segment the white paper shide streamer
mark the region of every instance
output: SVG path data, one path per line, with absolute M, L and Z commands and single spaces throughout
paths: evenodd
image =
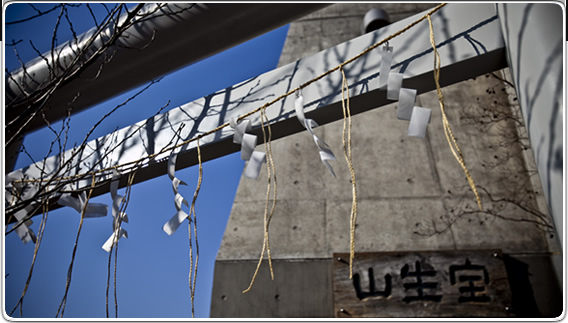
M 241 144 L 241 159 L 247 161 L 247 165 L 244 172 L 244 176 L 251 179 L 257 179 L 260 173 L 262 164 L 266 162 L 266 152 L 255 151 L 257 143 L 257 136 L 246 132 L 251 130 L 251 124 L 250 120 L 245 119 L 238 122 L 234 116 L 230 121 L 230 126 L 234 131 L 233 142 L 237 144 Z
M 387 99 L 392 100 L 398 100 L 400 95 L 400 91 L 402 86 L 403 76 L 405 76 L 401 73 L 391 72 L 389 74 L 387 88 Z
M 101 203 L 88 203 L 87 200 L 86 192 L 84 191 L 77 196 L 79 197 L 74 197 L 69 193 L 65 193 L 60 196 L 58 203 L 61 205 L 70 207 L 77 211 L 80 215 L 86 203 L 86 208 L 85 212 L 84 217 L 87 218 L 103 217 L 107 215 L 108 209 L 108 205 Z
M 103 245 L 101 248 L 107 252 L 110 252 L 112 246 L 116 245 L 119 239 L 123 237 L 128 238 L 127 231 L 123 229 L 120 225 L 120 223 L 124 222 L 128 223 L 128 218 L 126 213 L 119 211 L 121 203 L 123 202 L 124 196 L 117 194 L 118 187 L 119 181 L 118 182 L 119 175 L 115 169 L 113 172 L 113 177 L 110 185 L 110 189 L 111 197 L 113 201 L 112 205 L 113 227 L 113 232 L 111 235 Z
M 244 176 L 248 178 L 255 179 L 257 179 L 261 169 L 263 163 L 266 163 L 266 153 L 264 152 L 258 151 L 254 151 L 251 156 L 245 169 Z
M 386 45 L 381 50 L 381 61 L 379 79 L 379 88 L 384 89 L 386 86 L 386 97 L 390 100 L 398 100 L 397 117 L 400 120 L 409 120 L 408 136 L 424 138 L 426 133 L 426 129 L 431 117 L 431 109 L 415 106 L 417 91 L 414 89 L 403 88 L 402 84 L 404 77 L 404 73 L 390 72 L 393 55 L 393 48 Z
M 416 100 L 416 95 L 417 91 L 415 89 L 401 88 L 400 90 L 398 106 L 397 111 L 397 118 L 401 120 L 411 120 L 411 117 Z
M 385 46 L 381 47 L 380 51 L 381 51 L 380 71 L 379 78 L 379 89 L 384 89 L 387 87 L 393 54 L 393 47 Z
M 21 210 L 17 211 L 14 215 L 17 221 L 14 225 L 16 233 L 22 242 L 26 244 L 31 241 L 31 242 L 36 243 L 36 236 L 30 227 L 34 222 L 30 219 L 23 221 L 29 213 L 33 212 L 37 206 L 37 203 L 33 202 Z M 5 189 L 5 198 L 6 204 L 12 205 L 15 201 L 15 198 L 12 193 L 14 188 L 20 191 L 20 196 L 24 194 L 24 189 L 26 190 L 25 194 L 29 196 L 34 194 L 37 192 L 37 188 L 32 185 L 25 188 L 19 183 L 12 183 L 16 180 L 23 179 L 24 175 L 20 170 L 11 174 L 7 175 L 5 179 L 8 184 Z
M 336 160 L 336 158 L 331 150 L 327 144 L 322 140 L 314 133 L 313 129 L 319 125 L 312 119 L 306 119 L 304 114 L 303 97 L 300 92 L 295 101 L 295 109 L 296 115 L 299 121 L 310 133 L 313 137 L 314 141 L 319 149 L 320 158 L 322 162 L 335 178 L 336 176 L 332 167 L 329 162 L 329 160 Z
M 32 203 L 23 209 L 18 211 L 14 216 L 18 221 L 14 226 L 19 226 L 15 230 L 18 236 L 24 244 L 30 242 L 36 243 L 36 237 L 34 233 L 30 227 L 33 223 L 33 221 L 29 220 L 22 222 L 25 217 L 36 208 L 36 203 Z
M 169 177 L 172 181 L 172 185 L 173 191 L 175 196 L 174 201 L 177 212 L 169 221 L 165 223 L 163 227 L 163 231 L 169 235 L 173 235 L 183 221 L 188 218 L 188 214 L 182 210 L 182 204 L 183 204 L 189 207 L 189 204 L 185 198 L 178 192 L 179 185 L 187 185 L 186 183 L 179 179 L 175 177 L 175 169 L 177 157 L 178 153 L 172 150 L 168 162 L 168 167 L 167 172 Z
M 234 131 L 233 142 L 237 144 L 241 144 L 244 135 L 246 131 L 250 131 L 251 129 L 251 124 L 250 120 L 245 119 L 239 122 L 238 123 L 237 118 L 234 117 L 230 119 L 230 127 L 234 129 Z
M 409 125 L 408 132 L 408 136 L 412 136 L 421 138 L 425 137 L 427 126 L 430 121 L 431 115 L 431 108 L 426 108 L 415 106 L 413 110 Z

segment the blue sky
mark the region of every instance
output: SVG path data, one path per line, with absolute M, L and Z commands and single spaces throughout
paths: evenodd
M 127 212 L 130 222 L 123 225 L 130 237 L 119 242 L 117 289 L 119 318 L 179 318 L 191 317 L 188 280 L 189 268 L 187 220 L 172 237 L 162 232 L 162 226 L 175 212 L 170 179 L 166 175 L 133 186 Z M 93 139 L 151 116 L 170 99 L 169 109 L 276 68 L 288 29 L 288 25 L 278 29 L 180 70 L 167 76 L 105 121 L 92 135 Z M 244 165 L 238 152 L 209 162 L 204 163 L 202 188 L 196 204 L 200 253 L 195 304 L 195 317 L 209 317 L 214 264 Z M 68 207 L 50 212 L 31 282 L 24 301 L 23 315 L 32 318 L 54 318 L 63 296 L 68 268 L 80 218 L 77 212 Z M 109 213 L 105 218 L 85 219 L 79 243 L 64 317 L 90 318 L 106 317 L 105 301 L 108 255 L 101 247 L 112 231 L 112 217 Z M 9 313 L 17 302 L 25 285 L 34 250 L 33 243 L 23 244 L 13 232 L 4 238 L 4 273 L 5 277 L 3 310 Z M 58 13 L 57 11 L 26 23 L 4 26 L 4 44 L 23 39 L 16 47 L 23 62 L 34 58 L 36 54 L 28 43 L 30 39 L 41 52 L 49 50 L 51 36 Z M 83 140 L 84 133 L 108 111 L 139 90 L 138 88 L 72 116 L 68 147 Z M 34 160 L 42 159 L 53 136 L 50 131 L 43 129 L 30 134 L 25 138 L 24 145 Z M 68 8 L 74 29 L 79 33 L 87 30 L 93 26 L 86 7 Z M 15 3 L 4 7 L 5 22 L 14 21 L 36 13 L 27 3 Z M 197 181 L 197 166 L 176 171 L 176 176 L 188 183 L 188 187 L 180 187 L 182 195 L 191 197 Z M 4 47 L 5 68 L 12 70 L 20 65 L 11 47 Z M 91 199 L 96 203 L 111 203 L 110 193 Z M 58 38 L 61 44 L 71 36 L 67 28 L 62 28 Z M 30 158 L 22 155 L 17 162 L 16 169 L 30 164 Z M 109 301 L 111 317 L 115 314 L 111 279 L 111 289 Z M 104 15 L 104 8 L 97 4 L 90 4 L 97 15 Z M 55 4 L 34 4 L 39 10 L 46 10 Z M 37 233 L 41 218 L 35 217 L 32 229 Z M 117 193 L 124 196 L 124 188 Z M 18 309 L 13 317 L 20 317 Z M 54 128 L 60 127 L 61 123 L 55 123 Z

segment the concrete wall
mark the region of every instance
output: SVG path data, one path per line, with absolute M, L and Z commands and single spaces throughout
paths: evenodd
M 417 105 L 432 108 L 432 117 L 425 140 L 406 136 L 408 122 L 396 119 L 396 103 L 352 117 L 353 157 L 357 178 L 359 216 L 356 231 L 356 252 L 500 249 L 515 261 L 509 267 L 513 274 L 520 268 L 527 268 L 534 300 L 530 312 L 522 305 L 516 314 L 520 316 L 559 316 L 559 303 L 550 302 L 550 295 L 561 296 L 549 263 L 551 254 L 561 254 L 548 214 L 530 156 L 513 89 L 497 78 L 505 78 L 508 71 L 500 71 L 493 76 L 485 75 L 443 89 L 449 119 L 469 169 L 482 195 L 484 211 L 478 212 L 475 200 L 461 168 L 452 155 L 444 134 L 437 95 L 433 92 L 419 95 Z M 276 278 L 270 281 L 266 260 L 251 291 L 243 295 L 253 275 L 263 243 L 263 215 L 266 192 L 266 169 L 262 172 L 257 182 L 242 178 L 216 261 L 211 310 L 211 317 L 333 317 L 331 278 L 331 262 L 333 252 L 349 252 L 349 219 L 351 204 L 350 175 L 344 158 L 341 138 L 343 120 L 316 129 L 316 133 L 330 146 L 338 159 L 333 165 L 338 178 L 333 178 L 319 160 L 312 137 L 305 131 L 276 141 L 272 143 L 278 186 L 277 206 L 270 228 L 270 242 Z M 372 7 L 382 7 L 395 21 L 430 8 L 436 4 L 358 4 L 344 3 L 331 6 L 299 20 L 291 25 L 280 62 L 283 65 L 360 35 L 363 16 Z M 516 296 L 516 304 L 530 296 L 524 287 L 522 297 Z

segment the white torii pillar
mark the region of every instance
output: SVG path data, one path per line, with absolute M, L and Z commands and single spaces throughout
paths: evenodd
M 532 148 L 546 199 L 559 237 L 564 237 L 563 201 L 565 194 L 563 183 L 564 167 L 564 140 L 563 127 L 564 115 L 563 110 L 565 99 L 564 95 L 565 83 L 564 49 L 566 40 L 563 36 L 565 25 L 563 9 L 560 3 L 499 3 L 497 9 L 507 50 L 507 58 L 519 100 L 520 105 Z M 561 239 L 563 248 L 565 239 Z

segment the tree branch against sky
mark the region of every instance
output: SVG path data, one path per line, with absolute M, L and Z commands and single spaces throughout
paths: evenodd
M 69 107 L 66 119 L 47 123 L 45 127 L 27 134 L 14 169 L 25 167 L 50 155 L 55 155 L 74 147 L 81 147 L 87 138 L 97 138 L 150 117 L 159 111 L 165 111 L 275 68 L 288 30 L 286 26 L 166 76 L 158 82 L 150 82 L 77 114 Z M 130 220 L 128 224 L 128 239 L 121 239 L 117 271 L 118 317 L 191 317 L 190 295 L 187 287 L 188 263 L 188 232 L 184 229 L 169 237 L 160 228 L 174 212 L 171 184 L 166 175 L 145 183 L 132 186 L 127 212 Z M 9 313 L 21 297 L 34 256 L 34 270 L 23 302 L 22 317 L 54 317 L 64 292 L 70 258 L 76 237 L 80 216 L 69 207 L 50 211 L 46 223 L 35 219 L 31 229 L 37 234 L 40 224 L 46 228 L 37 254 L 33 243 L 23 244 L 16 234 L 5 235 L 5 288 L 4 307 Z M 5 77 L 9 78 L 13 71 L 34 58 L 50 60 L 59 54 L 53 49 L 67 41 L 78 39 L 82 33 L 93 27 L 101 28 L 121 12 L 135 16 L 139 9 L 134 2 L 123 6 L 111 3 L 67 4 L 41 3 L 37 4 L 13 3 L 5 7 Z M 200 220 L 200 256 L 195 295 L 195 317 L 208 317 L 214 261 L 224 231 L 243 166 L 239 154 L 234 154 L 203 164 L 204 180 L 196 207 Z M 64 317 L 106 317 L 105 294 L 110 255 L 100 248 L 112 231 L 112 216 L 85 220 L 78 243 Z M 40 88 L 41 94 L 30 93 L 20 107 L 27 117 L 43 118 L 40 104 L 60 85 L 80 75 L 80 68 L 90 63 L 88 59 L 59 75 L 54 65 L 50 70 L 56 80 Z M 182 188 L 184 196 L 190 196 L 197 181 L 197 167 L 192 167 L 175 172 L 190 186 Z M 90 199 L 94 203 L 111 204 L 110 197 L 106 194 Z M 10 126 L 13 134 L 25 127 L 26 117 Z M 61 161 L 62 171 L 73 166 Z M 108 302 L 114 307 L 112 292 Z M 21 317 L 17 309 L 13 317 Z M 5 232 L 13 227 L 7 224 Z

